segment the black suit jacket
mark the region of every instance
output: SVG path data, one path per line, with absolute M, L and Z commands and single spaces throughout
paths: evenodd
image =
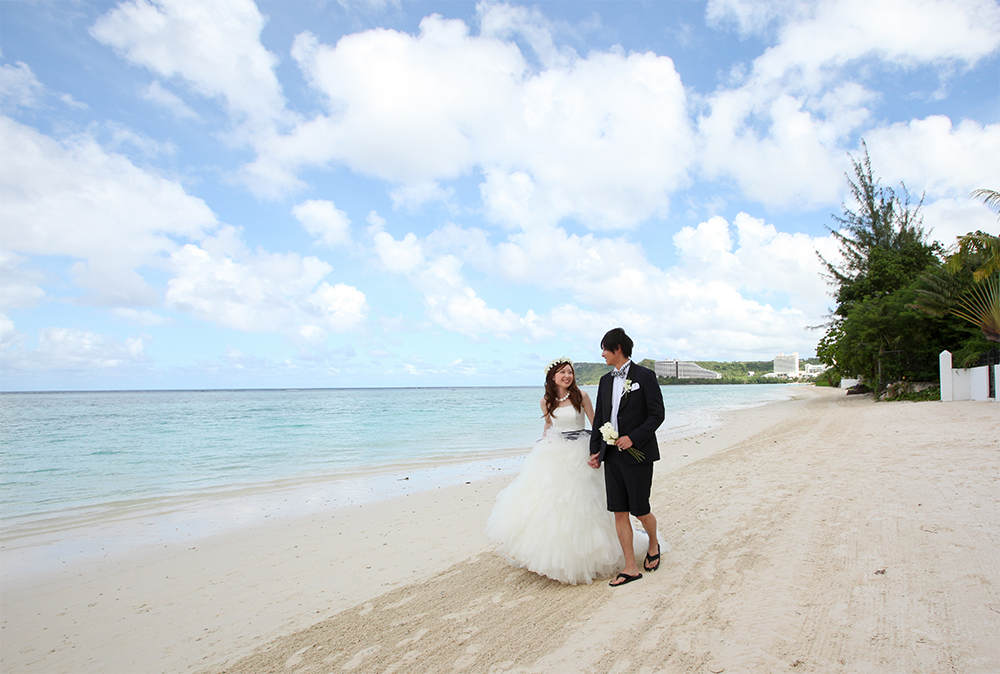
M 620 436 L 628 436 L 637 450 L 644 455 L 644 464 L 660 459 L 655 432 L 664 420 L 665 412 L 661 391 L 653 371 L 632 362 L 629 367 L 628 378 L 636 388 L 621 399 L 618 415 L 618 430 Z M 613 375 L 609 372 L 600 379 L 590 442 L 590 454 L 599 454 L 599 460 L 603 462 L 606 450 L 619 451 L 604 441 L 599 427 L 610 420 L 612 408 L 612 387 Z M 627 463 L 636 464 L 641 463 L 625 450 L 619 454 Z

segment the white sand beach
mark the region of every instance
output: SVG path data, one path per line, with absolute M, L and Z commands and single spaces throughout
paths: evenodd
M 798 399 L 727 414 L 723 427 L 696 437 L 663 442 L 651 499 L 667 549 L 660 570 L 619 589 L 603 583 L 569 587 L 505 565 L 482 532 L 496 495 L 510 480 L 510 475 L 429 490 L 378 502 L 267 520 L 228 533 L 116 554 L 4 580 L 0 597 L 0 670 L 19 673 L 286 672 L 728 672 L 997 673 L 1000 665 L 1000 405 L 980 402 L 878 403 L 837 390 L 802 387 Z

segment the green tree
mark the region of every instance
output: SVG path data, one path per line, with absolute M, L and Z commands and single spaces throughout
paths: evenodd
M 851 158 L 854 176 L 847 175 L 854 204 L 843 206 L 843 216 L 833 216 L 838 228 L 828 227 L 838 241 L 841 260 L 829 261 L 821 257 L 837 303 L 817 348 L 817 357 L 843 377 L 859 376 L 878 391 L 899 378 L 937 378 L 937 355 L 941 344 L 954 330 L 947 320 L 921 312 L 912 306 L 916 298 L 915 286 L 921 273 L 929 267 L 940 266 L 943 250 L 939 244 L 928 242 L 920 212 L 923 200 L 913 205 L 905 186 L 901 184 L 899 192 L 884 186 L 874 177 L 867 148 L 863 142 L 864 156 L 860 159 Z
M 936 316 L 952 315 L 979 328 L 986 341 L 1000 343 L 1000 237 L 979 231 L 960 236 L 949 252 L 946 265 L 931 269 L 922 275 L 916 306 L 926 312 Z M 976 350 L 972 345 L 965 344 L 963 351 Z

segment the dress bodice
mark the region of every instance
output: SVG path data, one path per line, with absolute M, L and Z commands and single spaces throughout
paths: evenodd
M 577 412 L 572 405 L 568 405 L 561 407 L 557 407 L 550 415 L 554 429 L 560 432 L 578 430 L 585 428 L 585 416 L 583 411 Z

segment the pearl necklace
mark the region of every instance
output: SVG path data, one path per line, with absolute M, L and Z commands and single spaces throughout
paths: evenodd
M 561 402 L 560 403 L 565 401 L 569 398 L 570 394 L 568 391 L 567 394 L 564 396 L 560 398 L 558 397 L 556 398 L 557 402 Z

